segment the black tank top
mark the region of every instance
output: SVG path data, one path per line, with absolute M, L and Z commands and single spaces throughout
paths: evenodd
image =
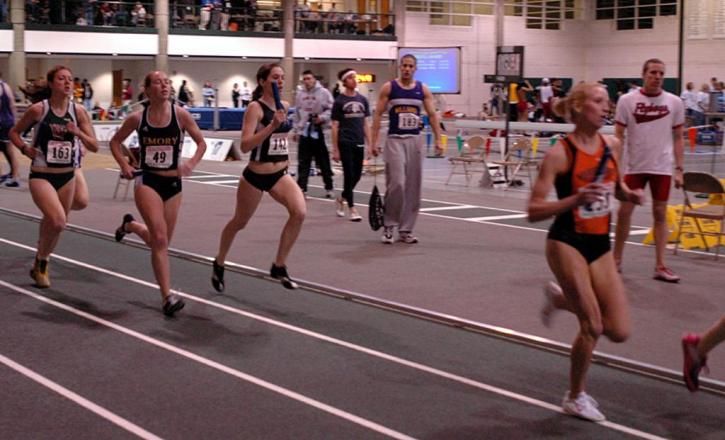
M 80 145 L 75 136 L 67 130 L 67 124 L 71 122 L 77 125 L 77 120 L 74 102 L 69 102 L 65 113 L 62 118 L 54 114 L 47 99 L 42 101 L 43 115 L 35 127 L 33 146 L 42 152 L 33 159 L 32 166 L 55 168 L 62 168 L 80 166 Z
M 261 145 L 251 150 L 250 161 L 267 162 L 279 162 L 288 160 L 288 133 L 291 129 L 291 125 L 286 122 L 281 125 L 269 136 L 264 139 Z M 271 123 L 276 112 L 260 101 L 256 101 L 261 105 L 263 116 L 259 123 L 254 133 L 261 131 Z
M 148 119 L 148 113 L 150 106 L 145 107 L 137 130 L 140 149 L 140 159 L 141 169 L 147 171 L 152 171 L 173 170 L 177 169 L 179 157 L 184 135 L 179 125 L 174 104 L 171 104 L 171 116 L 169 124 L 163 127 L 155 127 L 149 124 Z

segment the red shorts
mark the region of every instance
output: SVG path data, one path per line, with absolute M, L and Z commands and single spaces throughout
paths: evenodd
M 649 181 L 649 183 L 653 200 L 660 201 L 668 201 L 671 184 L 671 175 L 663 175 L 643 173 L 641 174 L 628 174 L 624 176 L 624 181 L 630 189 L 643 189 Z
M 526 112 L 528 109 L 528 103 L 525 101 L 519 101 L 517 104 L 517 108 L 519 112 Z

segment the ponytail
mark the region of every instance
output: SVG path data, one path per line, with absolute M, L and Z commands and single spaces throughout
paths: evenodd
M 42 80 L 38 80 L 32 85 L 26 87 L 20 86 L 20 90 L 24 93 L 27 99 L 32 103 L 36 103 L 50 98 L 51 94 L 50 88 L 47 82 Z
M 254 90 L 252 94 L 252 99 L 253 101 L 257 101 L 261 98 L 263 93 L 263 89 L 261 85 L 258 85 Z

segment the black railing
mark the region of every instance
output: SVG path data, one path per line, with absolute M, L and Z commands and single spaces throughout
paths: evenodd
M 225 6 L 225 2 L 216 5 L 208 4 L 204 6 L 179 4 L 181 2 L 170 2 L 170 27 L 176 29 L 193 29 L 219 31 L 245 31 L 268 32 L 283 32 L 282 21 L 283 10 L 259 8 L 249 1 L 246 6 L 236 7 Z
M 154 3 L 149 1 L 32 0 L 26 0 L 26 22 L 30 24 L 127 27 L 154 27 Z M 191 29 L 217 31 L 283 32 L 283 10 L 257 7 L 256 2 L 248 1 L 237 7 L 230 7 L 231 2 L 222 2 L 201 6 L 190 0 L 171 0 L 169 4 L 169 26 L 173 29 Z M 393 14 L 376 14 L 336 11 L 322 11 L 302 9 L 298 7 L 294 15 L 296 33 L 305 34 L 373 35 L 394 36 L 395 17 Z M 0 14 L 4 15 L 4 10 L 7 6 L 7 0 L 0 0 Z
M 101 26 L 132 27 L 154 27 L 154 2 L 114 1 L 62 0 L 27 0 L 26 5 L 26 23 L 58 25 Z
M 295 11 L 295 29 L 296 33 L 327 34 L 368 35 L 376 35 L 391 36 L 395 35 L 395 14 L 363 14 L 352 12 L 303 10 L 299 9 Z

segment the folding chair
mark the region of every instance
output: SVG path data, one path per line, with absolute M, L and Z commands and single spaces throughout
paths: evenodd
M 479 135 L 475 135 L 468 138 L 458 156 L 449 157 L 448 159 L 452 166 L 449 176 L 444 184 L 448 185 L 453 175 L 457 174 L 461 175 L 465 175 L 467 187 L 469 185 L 473 173 L 478 166 L 486 167 L 485 158 L 485 138 Z M 459 167 L 463 170 L 458 172 Z
M 707 204 L 704 206 L 695 207 L 691 204 L 688 192 L 697 193 L 702 193 L 714 196 L 719 196 L 720 200 L 723 200 L 725 193 L 725 188 L 721 182 L 715 177 L 708 173 L 700 172 L 686 172 L 683 176 L 683 186 L 684 202 L 678 230 L 679 234 L 674 250 L 674 254 L 676 254 L 683 234 L 682 229 L 685 217 L 691 217 L 705 246 L 706 251 L 710 250 L 705 236 L 714 236 L 718 237 L 715 253 L 715 259 L 719 259 L 719 254 L 721 239 L 725 234 L 723 226 L 725 222 L 725 204 Z M 714 232 L 704 231 L 698 219 L 720 221 L 720 228 L 719 232 Z
M 524 168 L 527 172 L 530 187 L 532 185 L 533 179 L 531 169 L 532 166 L 536 166 L 538 162 L 531 157 L 531 141 L 527 138 L 517 138 L 510 143 L 508 151 L 503 160 L 499 161 L 493 161 L 493 163 L 505 168 L 507 177 L 507 187 L 514 186 L 517 174 Z
M 119 172 L 117 182 L 114 191 L 113 195 L 113 199 L 116 199 L 121 186 L 124 186 L 124 195 L 122 200 L 125 201 L 127 198 L 129 190 L 134 180 L 129 180 L 122 177 L 120 170 Z M 137 167 L 139 163 L 139 148 L 128 148 L 122 145 L 122 150 L 127 159 L 132 166 Z

